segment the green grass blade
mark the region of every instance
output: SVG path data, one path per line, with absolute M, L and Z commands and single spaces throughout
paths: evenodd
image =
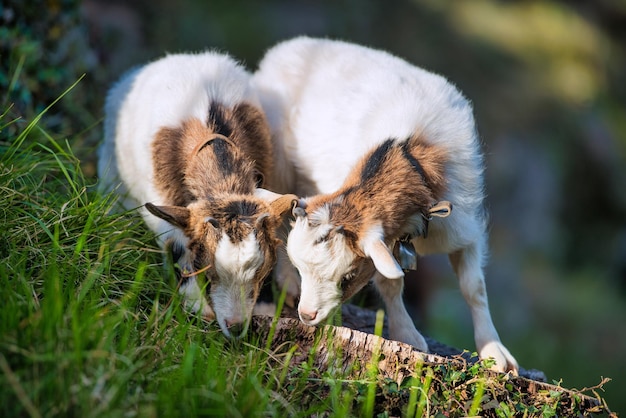
M 36 126 L 37 126 L 42 117 L 57 103 L 64 97 L 85 77 L 84 73 L 80 78 L 71 85 L 57 98 L 51 103 L 45 107 L 43 111 L 36 115 L 18 136 L 14 142 L 12 142 L 8 150 L 4 154 L 1 161 L 4 162 L 12 160 L 17 152 L 23 145 L 31 131 Z

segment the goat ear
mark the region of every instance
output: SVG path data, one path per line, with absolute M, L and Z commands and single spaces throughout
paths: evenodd
M 452 204 L 448 201 L 441 201 L 434 204 L 429 210 L 429 215 L 432 216 L 445 218 L 445 217 L 449 216 L 452 210 Z
M 150 203 L 146 203 L 145 206 L 148 211 L 155 216 L 164 220 L 168 222 L 173 225 L 182 229 L 186 228 L 189 224 L 190 210 L 184 207 L 174 206 L 157 206 Z
M 372 231 L 361 241 L 361 245 L 366 256 L 371 258 L 378 272 L 388 279 L 398 279 L 404 277 L 404 272 L 393 256 L 383 239 L 382 233 L 376 231 Z

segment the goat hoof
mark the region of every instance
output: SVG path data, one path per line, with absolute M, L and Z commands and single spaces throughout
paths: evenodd
M 491 368 L 492 370 L 503 373 L 511 372 L 514 376 L 518 375 L 519 366 L 515 359 L 501 342 L 497 341 L 493 341 L 486 344 L 481 350 L 479 354 L 481 359 L 492 358 L 495 360 L 495 364 Z

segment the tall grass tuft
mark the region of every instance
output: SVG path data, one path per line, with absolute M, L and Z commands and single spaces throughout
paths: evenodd
M 235 348 L 217 329 L 188 316 L 181 308 L 180 302 L 161 266 L 161 256 L 154 246 L 154 238 L 134 212 L 118 213 L 110 211 L 114 202 L 108 197 L 97 195 L 82 174 L 79 161 L 67 143 L 58 142 L 38 127 L 35 119 L 15 140 L 1 144 L 0 161 L 0 293 L 3 306 L 0 310 L 0 416 L 198 416 L 202 415 L 247 416 L 279 412 L 287 402 L 272 402 L 281 397 L 267 385 L 274 378 L 266 364 L 269 357 L 261 344 L 238 344 Z
M 63 417 L 178 416 L 308 416 L 325 411 L 330 416 L 344 416 L 352 411 L 356 392 L 347 389 L 336 376 L 325 376 L 323 385 L 312 361 L 300 366 L 291 366 L 291 358 L 301 354 L 297 345 L 286 345 L 278 352 L 272 352 L 269 342 L 253 335 L 247 340 L 227 341 L 218 328 L 191 316 L 183 310 L 171 275 L 163 270 L 161 252 L 156 248 L 154 238 L 134 211 L 115 212 L 113 197 L 95 194 L 95 181 L 83 177 L 80 164 L 68 141 L 59 141 L 37 125 L 43 114 L 29 123 L 17 137 L 0 145 L 0 297 L 4 304 L 0 312 L 0 416 Z M 0 119 L 0 127 L 15 122 Z M 311 393 L 312 388 L 322 388 L 320 393 Z

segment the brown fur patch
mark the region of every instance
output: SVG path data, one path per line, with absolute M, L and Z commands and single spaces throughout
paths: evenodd
M 167 204 L 183 206 L 194 200 L 193 195 L 184 185 L 186 161 L 180 155 L 180 150 L 182 150 L 185 144 L 185 136 L 184 127 L 172 128 L 163 127 L 157 133 L 153 144 L 152 157 L 153 159 L 155 186 L 164 194 Z
M 447 155 L 443 149 L 429 144 L 417 136 L 409 139 L 403 149 L 403 142 L 384 143 L 363 157 L 353 169 L 341 188 L 333 194 L 316 196 L 307 201 L 307 212 L 312 213 L 325 204 L 329 209 L 330 217 L 334 225 L 343 225 L 349 239 L 345 240 L 356 254 L 363 256 L 355 237 L 362 236 L 365 229 L 375 221 L 381 222 L 387 239 L 392 240 L 398 238 L 406 224 L 408 218 L 419 213 L 427 214 L 429 208 L 441 198 L 446 190 L 445 166 Z
M 233 133 L 232 138 L 233 142 L 239 145 L 243 152 L 255 165 L 255 169 L 266 178 L 270 178 L 273 171 L 273 166 L 271 136 L 268 124 L 263 113 L 255 107 L 247 103 L 240 103 L 232 110 L 232 118 L 236 127 Z
M 165 197 L 168 205 L 186 206 L 197 199 L 208 198 L 221 193 L 230 193 L 245 194 L 254 192 L 259 175 L 269 179 L 272 170 L 270 132 L 263 113 L 250 104 L 240 103 L 232 109 L 213 103 L 209 113 L 216 115 L 205 123 L 197 119 L 186 120 L 178 127 L 163 127 L 156 134 L 152 150 L 155 184 Z M 192 156 L 193 149 L 200 143 L 208 140 L 217 133 L 224 135 L 224 131 L 229 134 L 234 147 L 223 144 L 204 146 L 196 157 Z M 224 168 L 224 156 L 228 157 L 229 166 Z M 220 158 L 216 158 L 217 147 L 221 150 Z

